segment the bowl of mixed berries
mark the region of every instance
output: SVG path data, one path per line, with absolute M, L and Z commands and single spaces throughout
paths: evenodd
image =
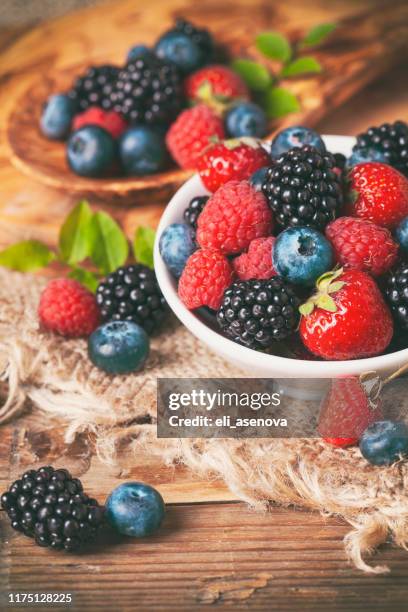
M 408 360 L 408 128 L 402 120 L 369 129 L 355 138 L 340 136 L 322 136 L 310 129 L 296 126 L 279 132 L 271 142 L 242 138 L 213 143 L 199 157 L 196 164 L 198 174 L 185 183 L 168 204 L 160 222 L 155 248 L 155 269 L 162 292 L 173 311 L 192 333 L 219 354 L 254 376 L 328 378 L 374 371 L 394 371 Z

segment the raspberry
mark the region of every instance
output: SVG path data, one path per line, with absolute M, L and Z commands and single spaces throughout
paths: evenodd
M 221 65 L 213 65 L 201 69 L 189 76 L 185 82 L 185 94 L 188 99 L 201 99 L 200 91 L 204 85 L 209 85 L 211 89 L 211 94 L 217 96 L 221 96 L 225 98 L 238 98 L 247 99 L 249 95 L 246 85 L 238 75 L 230 69 Z
M 249 245 L 248 252 L 240 255 L 233 260 L 233 267 L 239 279 L 244 280 L 258 279 L 259 280 L 266 280 L 277 274 L 272 263 L 272 253 L 273 245 L 275 241 L 275 237 L 267 237 L 253 240 Z
M 273 217 L 266 200 L 262 193 L 257 191 L 246 181 L 230 181 L 221 187 L 216 193 L 211 196 L 198 219 L 197 228 L 197 242 L 201 247 L 218 250 L 227 255 L 240 253 L 246 249 L 255 238 L 266 237 L 272 233 L 273 225 Z
M 379 227 L 370 221 L 351 217 L 341 217 L 326 226 L 326 235 L 333 245 L 336 261 L 345 268 L 369 272 L 376 277 L 388 271 L 396 262 L 398 255 L 398 246 L 387 229 Z
M 233 270 L 228 260 L 220 252 L 202 249 L 197 251 L 190 256 L 184 269 L 179 282 L 178 291 L 180 298 L 187 308 L 192 309 L 198 308 L 204 306 L 217 310 L 221 303 L 224 292 L 232 282 L 233 278 Z
M 90 335 L 100 323 L 100 313 L 94 295 L 75 280 L 63 278 L 51 280 L 41 294 L 38 312 L 40 321 L 44 328 L 70 338 L 75 338 Z
M 76 116 L 73 121 L 73 129 L 77 130 L 84 126 L 93 125 L 99 126 L 109 132 L 113 138 L 118 138 L 127 129 L 127 124 L 120 114 L 114 111 L 106 111 L 96 106 L 92 106 L 85 111 Z
M 202 152 L 208 145 L 212 137 L 217 137 L 223 139 L 225 135 L 222 120 L 209 108 L 202 104 L 186 110 L 180 114 L 175 122 L 171 125 L 166 137 L 166 144 L 173 158 L 182 168 L 189 169 L 194 169 L 198 159 Z

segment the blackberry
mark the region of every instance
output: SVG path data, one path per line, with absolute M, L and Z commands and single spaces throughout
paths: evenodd
M 44 466 L 37 470 L 31 469 L 24 473 L 21 478 L 15 481 L 1 497 L 1 505 L 10 518 L 12 528 L 34 539 L 38 545 L 69 551 L 75 551 L 82 545 L 95 539 L 98 529 L 102 525 L 104 516 L 104 508 L 94 499 L 84 493 L 81 482 L 64 469 L 55 469 L 50 466 Z
M 356 144 L 354 145 L 353 150 L 364 148 L 373 148 L 383 153 L 388 163 L 406 176 L 408 176 L 408 124 L 402 121 L 397 121 L 392 124 L 385 123 L 377 127 L 371 127 L 365 132 L 358 135 Z
M 201 50 L 203 55 L 206 59 L 208 64 L 213 59 L 214 51 L 214 42 L 210 32 L 206 29 L 202 29 L 198 28 L 188 21 L 182 18 L 178 18 L 173 29 L 173 30 L 184 33 L 191 38 Z
M 386 280 L 385 287 L 385 295 L 392 312 L 395 320 L 399 328 L 404 330 L 408 330 L 408 262 L 403 262 L 395 269 L 390 273 Z
M 269 169 L 262 188 L 277 221 L 283 227 L 291 227 L 306 226 L 321 230 L 331 221 L 335 219 L 342 204 L 343 198 L 341 186 L 341 180 L 332 169 L 337 165 L 333 156 L 330 152 L 321 153 L 313 147 L 307 145 L 300 148 L 296 147 L 281 155 L 273 166 Z
M 115 110 L 120 113 L 131 123 L 137 123 L 157 125 L 167 125 L 174 119 L 181 109 L 183 100 L 181 80 L 180 74 L 175 66 L 151 54 L 129 62 L 119 73 L 113 90 L 109 97 L 110 103 Z
M 335 165 L 336 167 L 341 169 L 342 171 L 345 168 L 347 160 L 346 156 L 341 153 L 334 153 L 333 156 L 335 161 Z
M 236 342 L 255 349 L 264 349 L 270 347 L 274 341 L 279 341 L 284 339 L 294 332 L 298 324 L 300 316 L 298 310 L 300 301 L 291 285 L 279 277 L 274 277 L 269 280 L 254 280 L 234 282 L 225 292 L 221 306 L 217 313 L 217 320 L 222 330 Z
M 189 206 L 185 210 L 183 216 L 185 223 L 189 225 L 195 232 L 197 228 L 197 220 L 209 198 L 209 196 L 197 196 L 190 201 Z
M 96 294 L 96 299 L 100 309 L 103 321 L 129 320 L 143 327 L 149 335 L 158 328 L 167 314 L 167 305 L 158 285 L 154 271 L 140 263 L 120 268 L 110 275 L 99 284 Z
M 102 65 L 100 66 L 92 66 L 82 75 L 77 78 L 74 83 L 72 88 L 68 93 L 69 97 L 75 101 L 80 111 L 84 111 L 91 106 L 98 106 L 109 111 L 112 107 L 111 94 L 116 80 L 119 73 L 119 68 L 112 65 Z

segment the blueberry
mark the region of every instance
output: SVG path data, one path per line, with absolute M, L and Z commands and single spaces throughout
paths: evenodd
M 157 56 L 176 65 L 183 74 L 188 74 L 196 70 L 205 64 L 206 58 L 202 48 L 197 44 L 185 33 L 174 31 L 170 31 L 161 37 L 156 44 L 155 49 Z
M 112 321 L 102 325 L 93 332 L 89 338 L 88 343 L 88 352 L 90 359 L 95 366 L 111 374 L 120 374 L 127 373 L 138 370 L 142 368 L 149 354 L 149 340 L 145 331 L 138 325 L 130 321 Z
M 408 456 L 408 428 L 406 424 L 402 422 L 394 422 L 385 420 L 372 423 L 364 432 L 360 440 L 360 450 L 365 459 L 370 463 L 377 466 L 390 465 L 402 457 Z
M 72 120 L 76 110 L 75 102 L 67 95 L 63 94 L 54 94 L 47 101 L 41 116 L 40 123 L 40 129 L 44 135 L 51 139 L 64 139 L 69 133 Z
M 326 150 L 325 144 L 319 134 L 313 130 L 302 126 L 296 126 L 284 129 L 277 134 L 273 140 L 271 146 L 271 154 L 272 158 L 277 158 L 284 153 L 295 147 L 301 147 L 305 145 L 310 145 L 314 147 L 323 154 Z
M 249 181 L 256 191 L 262 191 L 262 186 L 266 178 L 268 170 L 268 167 L 264 167 L 259 169 L 251 175 Z
M 160 526 L 163 520 L 165 512 L 165 507 L 163 499 L 159 492 L 152 487 L 143 483 L 137 482 L 127 482 L 120 485 L 113 490 L 106 501 L 106 519 L 118 532 L 124 535 L 136 537 L 143 537 L 154 533 Z
M 127 174 L 132 175 L 143 175 L 152 174 L 157 172 L 164 167 L 167 159 L 167 155 L 163 137 L 159 130 L 146 126 L 135 126 L 126 131 L 122 136 L 119 143 L 119 152 L 122 164 Z
M 70 168 L 77 174 L 81 176 L 92 177 L 101 177 L 110 173 L 116 157 L 116 146 L 114 140 L 108 132 L 97 126 L 86 126 L 72 133 L 67 144 L 67 158 Z
M 152 52 L 150 48 L 145 45 L 141 44 L 140 44 L 133 46 L 129 51 L 127 57 L 127 62 L 133 61 L 137 59 L 142 58 L 148 57 L 152 55 Z
M 387 163 L 387 157 L 383 152 L 372 147 L 362 148 L 354 147 L 351 156 L 347 160 L 346 165 L 349 169 L 359 163 L 374 162 Z
M 333 252 L 330 242 L 319 232 L 313 228 L 305 227 L 287 229 L 278 236 L 274 244 L 272 257 L 274 267 L 280 276 L 296 284 L 308 286 L 313 285 L 316 279 L 331 268 L 333 261 Z
M 405 217 L 398 226 L 395 232 L 395 236 L 401 248 L 406 252 L 408 252 L 408 217 Z
M 228 134 L 232 137 L 243 137 L 247 136 L 251 137 L 262 138 L 267 133 L 267 119 L 263 110 L 256 104 L 249 102 L 242 102 L 232 107 L 228 112 L 225 119 L 225 123 Z
M 191 227 L 183 223 L 174 223 L 167 227 L 160 236 L 159 247 L 160 253 L 167 267 L 176 278 L 180 277 L 188 259 L 196 248 L 194 238 L 194 233 Z

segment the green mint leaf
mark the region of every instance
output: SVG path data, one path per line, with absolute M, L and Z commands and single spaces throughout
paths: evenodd
M 272 83 L 272 77 L 266 67 L 256 62 L 245 59 L 237 59 L 232 64 L 232 68 L 245 82 L 250 89 L 254 91 L 265 91 Z
M 153 252 L 155 237 L 155 232 L 152 228 L 140 226 L 136 230 L 133 245 L 134 256 L 137 261 L 153 269 L 154 268 L 153 257 Z
M 35 240 L 26 240 L 13 245 L 0 252 L 0 265 L 10 269 L 25 272 L 35 271 L 46 266 L 52 261 L 56 259 L 55 254 L 46 246 L 40 242 Z
M 256 39 L 256 45 L 259 51 L 265 56 L 282 62 L 286 62 L 290 59 L 292 52 L 291 45 L 286 37 L 278 32 L 271 31 L 273 32 L 264 32 L 258 35 Z
M 98 286 L 99 282 L 97 275 L 90 271 L 83 268 L 75 267 L 68 274 L 69 278 L 75 279 L 87 288 L 92 292 L 95 293 Z
M 290 113 L 298 111 L 300 108 L 299 102 L 295 95 L 290 91 L 281 87 L 272 87 L 264 94 L 263 98 L 262 105 L 268 117 L 272 119 L 282 117 Z
M 314 46 L 319 44 L 325 40 L 337 27 L 337 23 L 328 23 L 322 24 L 313 27 L 301 42 L 301 46 Z
M 90 225 L 90 229 L 92 249 L 90 256 L 92 260 L 98 268 L 104 274 L 109 274 L 125 263 L 128 255 L 129 247 L 126 237 L 114 219 L 102 211 L 98 211 L 93 216 Z
M 59 250 L 63 261 L 71 265 L 75 264 L 83 260 L 90 255 L 92 249 L 91 238 L 90 225 L 92 217 L 92 212 L 88 204 L 85 200 L 78 203 L 71 211 L 65 220 L 60 230 L 59 239 Z
M 314 57 L 310 56 L 303 56 L 296 59 L 283 68 L 280 74 L 281 78 L 290 77 L 306 74 L 318 73 L 322 71 L 322 66 Z

